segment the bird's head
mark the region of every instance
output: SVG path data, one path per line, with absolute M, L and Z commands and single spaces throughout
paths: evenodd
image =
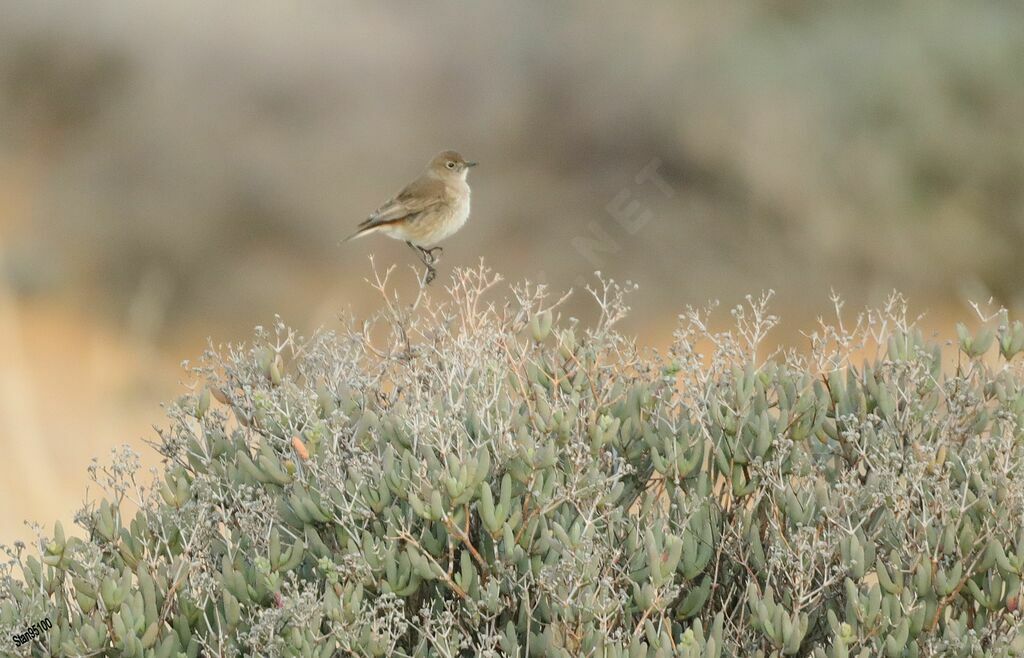
M 448 150 L 440 153 L 432 159 L 428 167 L 430 171 L 440 178 L 450 178 L 457 177 L 465 180 L 469 168 L 474 166 L 478 163 L 471 161 L 467 161 L 462 155 L 455 151 Z

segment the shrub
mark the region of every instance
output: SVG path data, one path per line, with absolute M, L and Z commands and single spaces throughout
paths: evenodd
M 504 300 L 495 293 L 499 278 L 483 268 L 458 271 L 442 301 L 423 292 L 407 307 L 377 278 L 385 305 L 377 318 L 304 339 L 279 322 L 248 345 L 209 351 L 194 369 L 196 388 L 170 408 L 171 425 L 156 444 L 167 465 L 154 486 L 139 486 L 129 457 L 95 473 L 108 495 L 80 512 L 84 538 L 67 537 L 59 525 L 42 542 L 39 560 L 17 546 L 3 576 L 0 610 L 6 651 L 26 625 L 46 617 L 54 624 L 31 645 L 34 655 L 215 656 L 829 656 L 1024 656 L 1024 626 L 1019 608 L 1024 546 L 1024 378 L 1016 354 L 1024 348 L 1024 326 L 998 313 L 976 336 L 963 329 L 944 369 L 940 345 L 924 339 L 898 296 L 849 325 L 823 323 L 810 335 L 808 351 L 762 353 L 765 336 L 775 323 L 766 296 L 734 309 L 732 330 L 712 331 L 707 311 L 687 310 L 665 356 L 642 351 L 614 328 L 626 311 L 623 288 L 606 281 L 592 290 L 602 312 L 591 329 L 561 317 L 542 287 L 514 286 Z

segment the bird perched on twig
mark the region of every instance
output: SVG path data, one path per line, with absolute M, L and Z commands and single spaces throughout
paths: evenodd
M 466 160 L 457 151 L 446 150 L 440 153 L 431 160 L 422 174 L 394 197 L 375 210 L 346 241 L 379 231 L 389 237 L 405 241 L 415 251 L 427 269 L 425 281 L 428 285 L 436 276 L 437 253 L 442 249 L 437 243 L 455 233 L 465 224 L 470 212 L 470 189 L 466 181 L 468 170 L 478 163 Z

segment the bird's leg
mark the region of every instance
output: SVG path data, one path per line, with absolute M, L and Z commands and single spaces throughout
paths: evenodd
M 425 281 L 426 284 L 430 284 L 434 279 L 436 275 L 436 269 L 433 265 L 438 261 L 439 257 L 435 256 L 435 252 L 439 252 L 443 250 L 440 246 L 436 246 L 430 249 L 419 248 L 424 257 L 424 263 L 428 269 Z
M 436 276 L 436 268 L 433 266 L 435 259 L 432 254 L 432 250 L 424 249 L 410 242 L 406 242 L 408 246 L 416 251 L 422 263 L 426 266 L 427 270 L 425 280 L 425 284 L 430 284 Z
M 428 250 L 413 244 L 411 242 L 407 242 L 408 245 L 415 250 L 422 263 L 428 267 L 431 267 L 436 261 L 432 253 L 433 250 Z
M 440 256 L 435 256 L 433 252 L 442 252 L 443 248 L 440 246 L 436 246 L 430 249 L 425 249 L 423 250 L 427 255 L 431 263 L 435 263 L 439 260 Z

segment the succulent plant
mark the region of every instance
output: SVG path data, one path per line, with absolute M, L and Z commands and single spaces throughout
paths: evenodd
M 95 473 L 108 493 L 81 511 L 82 537 L 67 536 L 59 524 L 40 543 L 39 556 L 15 546 L 0 582 L 1 650 L 43 656 L 601 656 L 610 658 L 756 656 L 1024 656 L 1024 623 L 1020 608 L 1024 550 L 1024 375 L 1018 354 L 1024 347 L 1024 329 L 1000 313 L 974 334 L 965 327 L 946 351 L 917 330 L 897 295 L 882 309 L 811 331 L 808 351 L 763 354 L 765 337 L 776 322 L 765 295 L 733 310 L 734 328 L 711 332 L 707 310 L 687 309 L 666 355 L 642 350 L 614 328 L 626 311 L 624 289 L 609 281 L 592 288 L 601 315 L 590 328 L 562 316 L 542 286 L 514 285 L 502 300 L 497 276 L 483 268 L 457 271 L 448 295 L 401 306 L 381 277 L 384 307 L 372 320 L 303 338 L 280 322 L 256 332 L 252 345 L 210 349 L 192 370 L 196 386 L 170 407 L 170 425 L 155 442 L 167 465 L 151 485 L 139 486 L 130 455 Z M 11 640 L 25 626 L 46 617 L 54 626 L 20 649 Z

